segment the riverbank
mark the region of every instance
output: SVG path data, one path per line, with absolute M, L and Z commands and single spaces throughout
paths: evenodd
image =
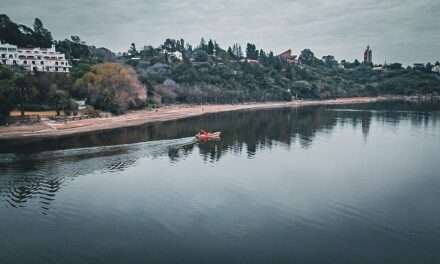
M 367 97 L 345 98 L 329 100 L 311 100 L 307 101 L 299 100 L 288 102 L 247 103 L 246 104 L 220 105 L 179 105 L 167 106 L 153 111 L 147 110 L 132 111 L 123 115 L 104 118 L 98 118 L 70 121 L 66 123 L 62 122 L 53 122 L 43 121 L 35 124 L 27 125 L 22 125 L 0 126 L 0 141 L 9 140 L 48 138 L 103 131 L 107 130 L 137 126 L 152 122 L 157 122 L 181 119 L 207 114 L 231 111 L 264 109 L 290 107 L 302 107 L 307 106 L 330 105 L 361 104 L 384 101 L 404 99 L 404 97 L 390 96 L 382 96 L 380 97 Z

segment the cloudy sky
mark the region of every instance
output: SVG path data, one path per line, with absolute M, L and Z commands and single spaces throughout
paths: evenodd
M 78 35 L 90 44 L 107 47 L 115 51 L 126 51 L 130 43 L 135 42 L 138 47 L 145 45 L 158 45 L 166 38 L 182 38 L 194 44 L 199 42 L 201 36 L 216 39 L 222 47 L 237 42 L 243 44 L 253 41 L 258 47 L 278 53 L 291 47 L 296 53 L 305 48 L 311 48 L 318 57 L 329 54 L 335 55 L 337 59 L 361 59 L 363 50 L 368 43 L 373 47 L 375 63 L 400 61 L 406 64 L 440 60 L 440 0 L 434 0 L 257 0 L 93 0 L 0 0 L 0 13 L 6 13 L 14 21 L 30 25 L 35 17 L 41 18 L 48 29 L 52 31 L 54 38 L 61 39 L 74 35 Z

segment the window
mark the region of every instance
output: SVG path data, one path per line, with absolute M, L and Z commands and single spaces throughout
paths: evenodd
M 17 64 L 16 60 L 13 60 L 13 65 L 16 65 Z
M 22 62 L 25 64 L 27 64 L 27 61 L 25 60 Z
M 63 70 L 66 71 L 66 67 L 64 67 Z
M 5 64 L 6 64 L 6 60 L 2 60 L 2 63 Z
M 58 67 L 55 67 L 55 71 L 58 72 Z
M 44 65 L 44 61 L 41 61 L 40 64 L 43 65 Z
M 7 49 L 5 48 L 0 48 L 0 51 L 7 51 Z
M 41 60 L 41 56 L 37 56 L 37 59 Z
M 58 65 L 58 62 L 55 62 L 55 65 Z
M 2 58 L 6 58 L 6 54 L 2 54 L 1 56 Z
M 35 61 L 32 61 L 32 64 L 35 65 Z
M 13 55 L 9 55 L 9 58 L 12 59 L 13 57 Z

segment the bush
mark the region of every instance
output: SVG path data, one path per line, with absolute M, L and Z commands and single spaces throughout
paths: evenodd
M 145 86 L 140 83 L 135 72 L 132 68 L 115 63 L 106 63 L 93 66 L 90 71 L 83 76 L 75 85 L 79 89 L 87 89 L 87 103 L 94 106 L 99 109 L 110 111 L 117 114 L 124 113 L 126 110 L 143 107 L 147 98 L 147 92 Z

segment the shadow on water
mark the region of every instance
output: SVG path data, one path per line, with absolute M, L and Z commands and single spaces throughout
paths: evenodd
M 440 118 L 439 105 L 416 105 L 405 103 L 388 103 L 350 106 L 314 107 L 295 109 L 280 109 L 221 113 L 168 122 L 150 124 L 134 128 L 119 129 L 90 135 L 83 135 L 26 144 L 20 148 L 16 148 L 17 152 L 0 154 L 0 196 L 9 206 L 16 207 L 24 206 L 31 200 L 38 200 L 43 210 L 48 210 L 56 194 L 67 180 L 71 180 L 79 176 L 99 171 L 114 172 L 122 171 L 136 165 L 137 160 L 144 157 L 156 158 L 168 157 L 172 164 L 190 155 L 197 149 L 204 161 L 216 163 L 229 153 L 240 155 L 244 153 L 250 159 L 257 155 L 258 151 L 282 145 L 288 148 L 295 143 L 302 148 L 310 148 L 318 133 L 331 134 L 336 126 L 350 126 L 361 129 L 365 139 L 367 140 L 372 120 L 397 126 L 402 120 L 409 120 L 412 126 L 428 126 L 431 122 L 434 126 Z M 206 143 L 197 143 L 192 136 L 200 127 L 213 131 L 223 131 L 222 140 Z M 9 148 L 2 147 L 2 151 L 10 152 Z M 414 108 L 418 111 L 409 111 Z M 61 149 L 54 151 L 49 149 Z

